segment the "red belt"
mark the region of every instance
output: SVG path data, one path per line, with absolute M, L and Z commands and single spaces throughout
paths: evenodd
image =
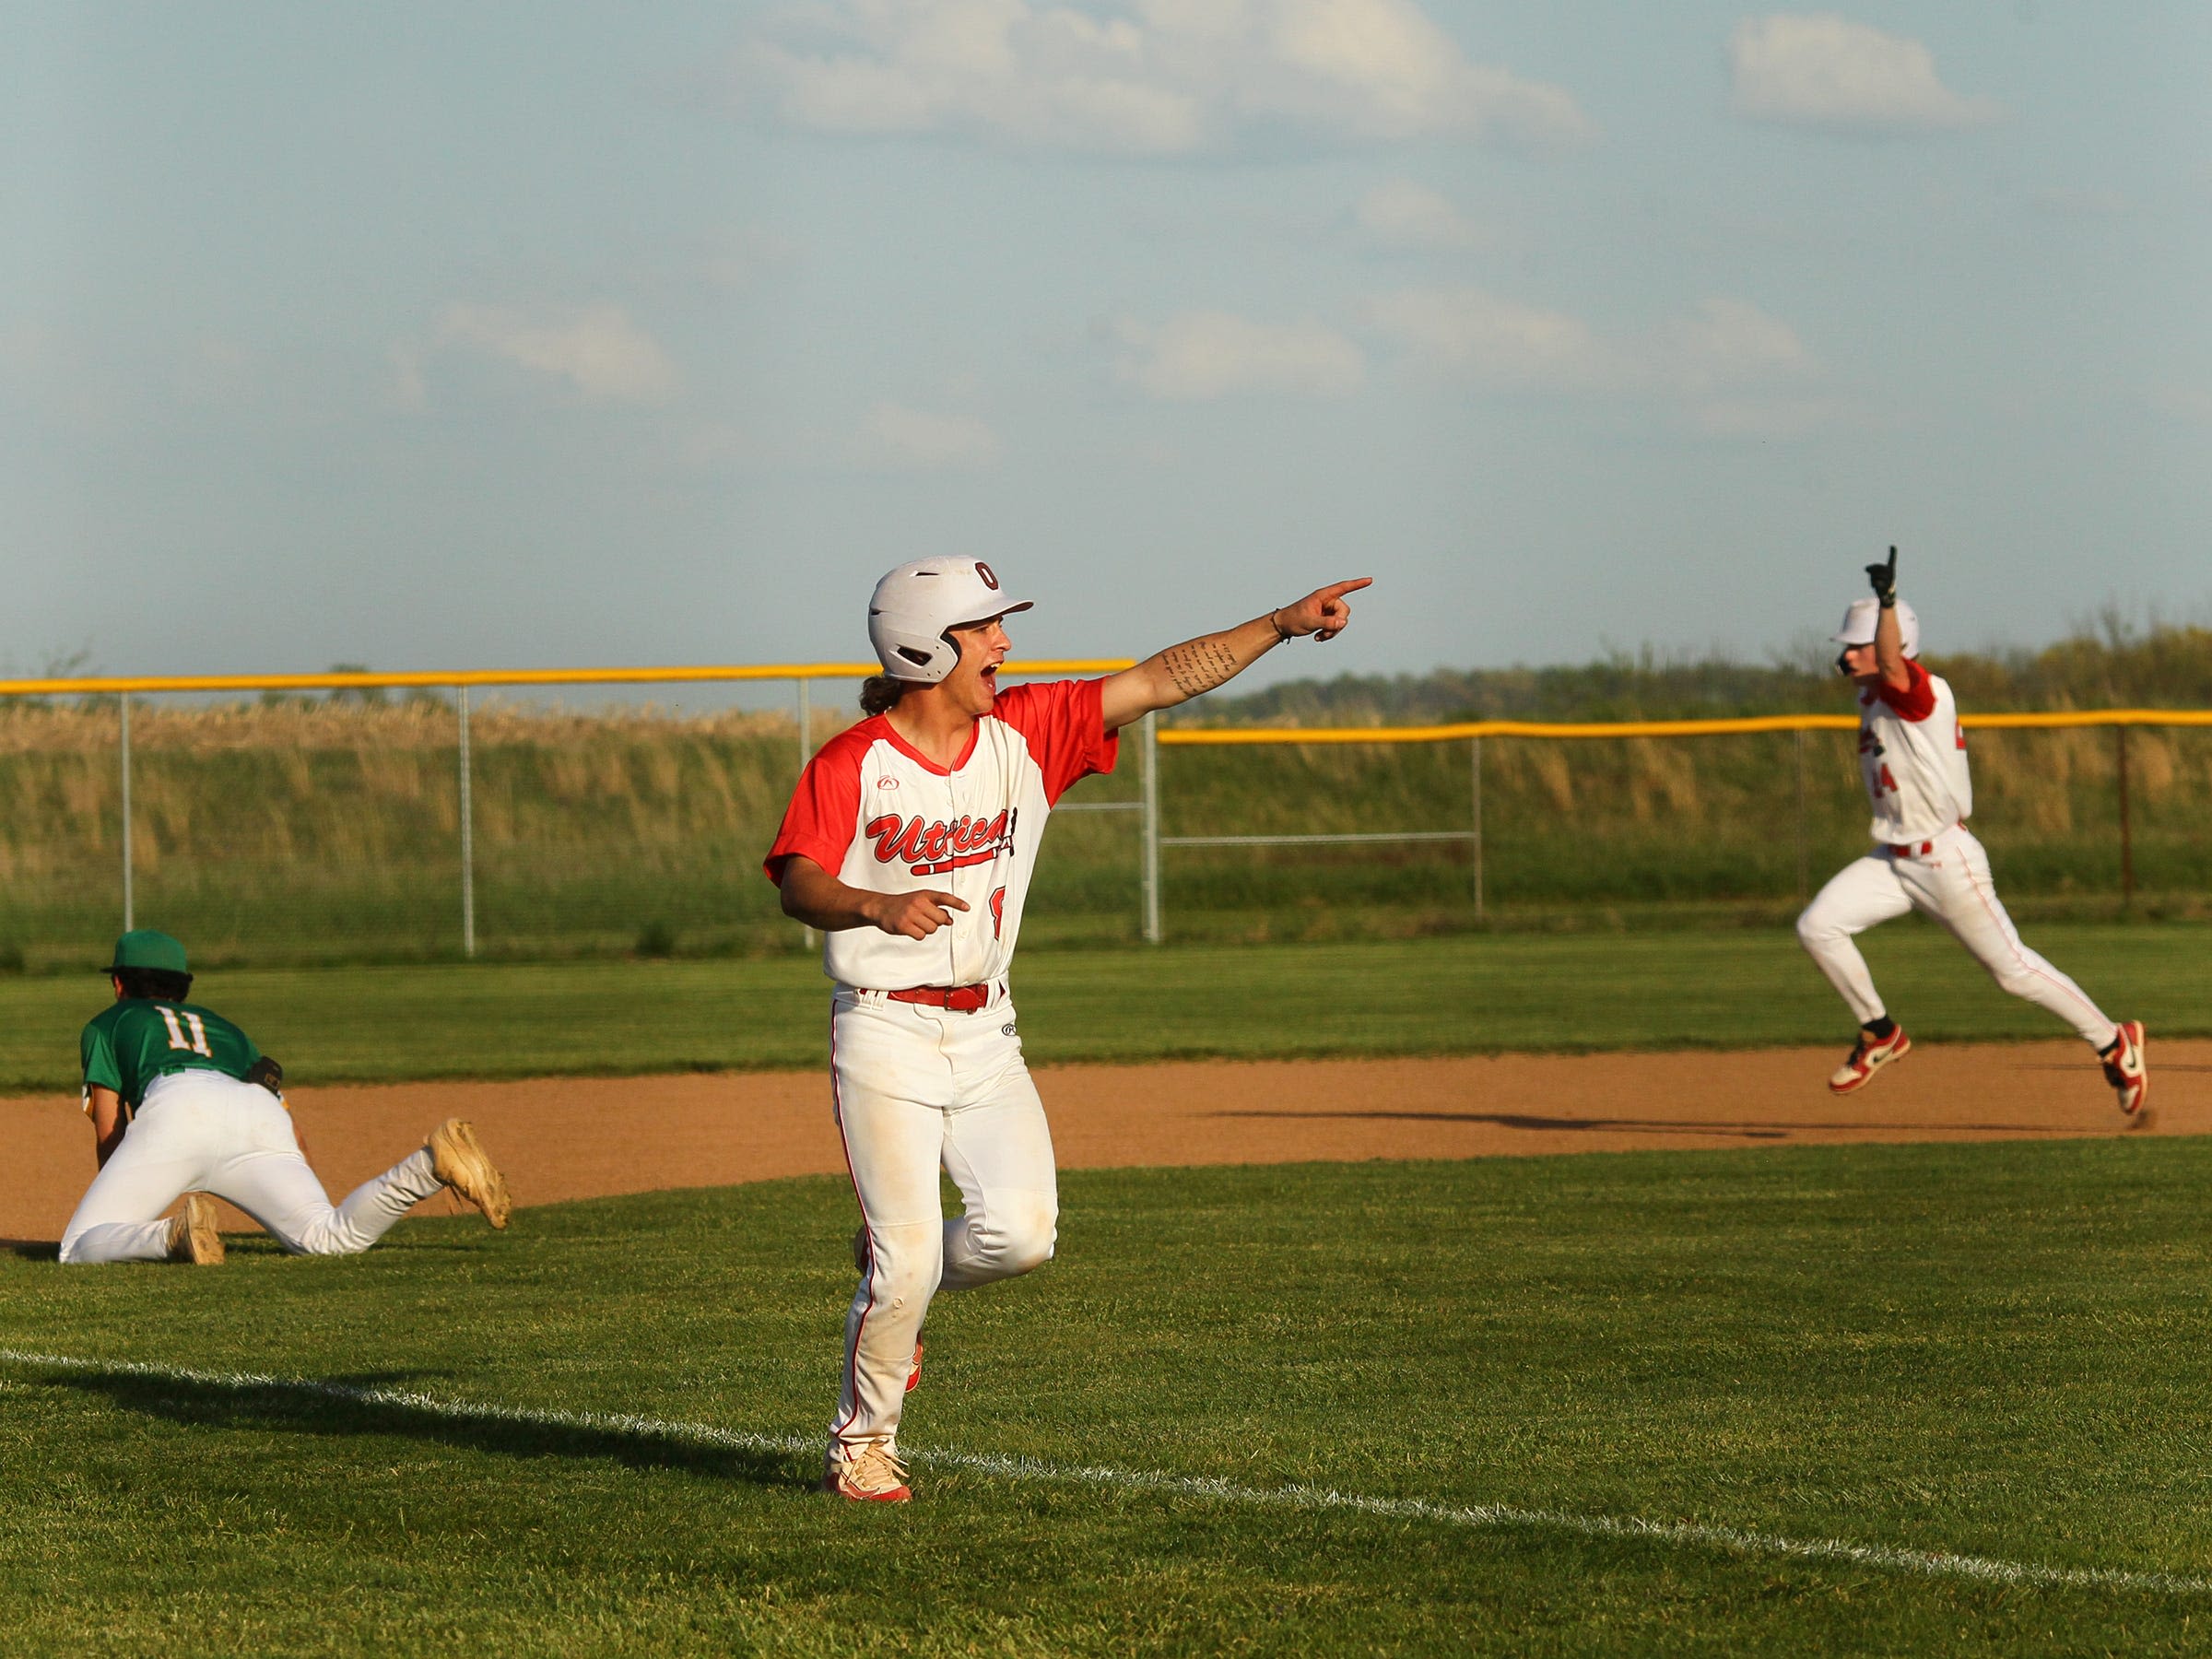
M 1917 843 L 1898 844 L 1894 843 L 1887 844 L 1887 851 L 1895 857 L 1910 857 L 1925 854 L 1932 851 L 1933 841 L 1924 841 Z
M 986 1007 L 991 998 L 993 986 L 987 982 L 957 987 L 941 987 L 928 986 L 886 992 L 888 1000 L 942 1008 L 952 1012 L 971 1013 Z

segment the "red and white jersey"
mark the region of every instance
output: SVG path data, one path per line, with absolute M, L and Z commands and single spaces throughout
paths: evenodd
M 780 883 L 787 857 L 803 854 L 849 886 L 889 894 L 926 888 L 952 893 L 968 903 L 949 925 L 919 941 L 865 926 L 829 933 L 825 944 L 825 971 L 841 983 L 875 991 L 970 984 L 999 979 L 1010 963 L 1047 814 L 1068 787 L 1084 777 L 1113 769 L 1119 738 L 1102 728 L 1101 680 L 1023 684 L 997 693 L 992 712 L 978 722 L 968 750 L 949 771 L 912 749 L 883 715 L 865 719 L 823 745 L 804 771 L 764 867 Z
M 1931 838 L 1971 816 L 1972 804 L 1966 740 L 1954 696 L 1947 682 L 1929 674 L 1917 661 L 1907 659 L 1909 684 L 1900 691 L 1882 684 L 1860 692 L 1861 718 L 1858 759 L 1874 813 L 1870 833 L 1877 841 L 1901 845 Z

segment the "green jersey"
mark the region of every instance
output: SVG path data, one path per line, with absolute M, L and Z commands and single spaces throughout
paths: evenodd
M 155 1077 L 182 1070 L 210 1070 L 241 1079 L 261 1053 L 241 1030 L 210 1010 L 189 1004 L 131 998 L 119 1000 L 84 1027 L 80 1045 L 85 1085 L 115 1090 L 126 1111 L 135 1112 Z

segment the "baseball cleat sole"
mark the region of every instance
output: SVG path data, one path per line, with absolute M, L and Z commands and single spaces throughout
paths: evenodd
M 503 1177 L 481 1147 L 469 1122 L 451 1117 L 434 1130 L 428 1143 L 437 1180 L 481 1212 L 495 1230 L 507 1228 L 512 1205 Z
M 226 1252 L 217 1225 L 217 1209 L 212 1200 L 197 1192 L 186 1194 L 182 1209 L 170 1222 L 169 1260 L 198 1265 L 223 1265 Z

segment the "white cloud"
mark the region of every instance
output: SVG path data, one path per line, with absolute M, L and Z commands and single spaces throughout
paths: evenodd
M 439 346 L 474 351 L 569 383 L 586 396 L 627 403 L 655 403 L 672 396 L 678 381 L 675 368 L 655 340 L 631 322 L 621 307 L 606 303 L 584 307 L 525 308 L 453 302 L 441 309 L 434 335 Z
M 986 422 L 973 417 L 918 410 L 886 401 L 876 404 L 865 419 L 859 441 L 864 464 L 896 470 L 975 470 L 994 465 L 1002 454 L 999 440 Z
M 1470 286 L 1404 290 L 1378 297 L 1368 305 L 1369 325 L 1427 366 L 1495 386 L 1559 392 L 1589 390 L 1622 380 L 1624 366 L 1585 322 L 1566 313 L 1526 306 Z
M 1469 247 L 1480 241 L 1479 229 L 1446 197 L 1430 188 L 1409 180 L 1388 181 L 1368 192 L 1356 206 L 1353 215 L 1361 231 L 1371 241 L 1387 248 L 1429 251 Z
M 1778 14 L 1741 20 L 1728 43 L 1735 110 L 1750 119 L 1875 133 L 1906 133 L 1957 129 L 2001 119 L 2003 108 L 1991 99 L 1964 96 L 1947 88 L 1937 75 L 1932 52 L 1920 41 L 1887 33 L 1831 14 Z
M 1218 311 L 1182 313 L 1157 327 L 1124 318 L 1112 328 L 1122 347 L 1114 371 L 1116 379 L 1162 401 L 1198 402 L 1262 393 L 1335 397 L 1355 392 L 1365 378 L 1365 356 L 1350 339 L 1313 321 L 1271 325 Z
M 1469 61 L 1412 0 L 1125 0 L 1112 10 L 1009 0 L 834 0 L 809 12 L 814 41 L 796 40 L 791 28 L 754 35 L 739 56 L 735 90 L 743 104 L 805 129 L 853 135 L 946 134 L 1017 148 L 1155 156 L 1195 154 L 1274 127 L 1345 142 L 1434 137 L 1475 138 L 1538 153 L 1574 148 L 1594 140 L 1595 128 L 1567 92 Z
M 1650 360 L 1659 381 L 1689 396 L 1706 395 L 1730 389 L 1802 379 L 1818 367 L 1792 327 L 1741 300 L 1716 297 L 1704 301 L 1693 314 L 1672 321 L 1664 328 Z
M 1522 304 L 1475 287 L 1405 289 L 1374 298 L 1366 309 L 1369 326 L 1399 347 L 1409 365 L 1492 391 L 1615 399 L 1666 407 L 1691 431 L 1724 437 L 1797 437 L 1852 418 L 1846 406 L 1823 393 L 1823 368 L 1789 324 L 1738 299 L 1717 297 L 1645 334 L 1614 338 L 1572 314 Z

